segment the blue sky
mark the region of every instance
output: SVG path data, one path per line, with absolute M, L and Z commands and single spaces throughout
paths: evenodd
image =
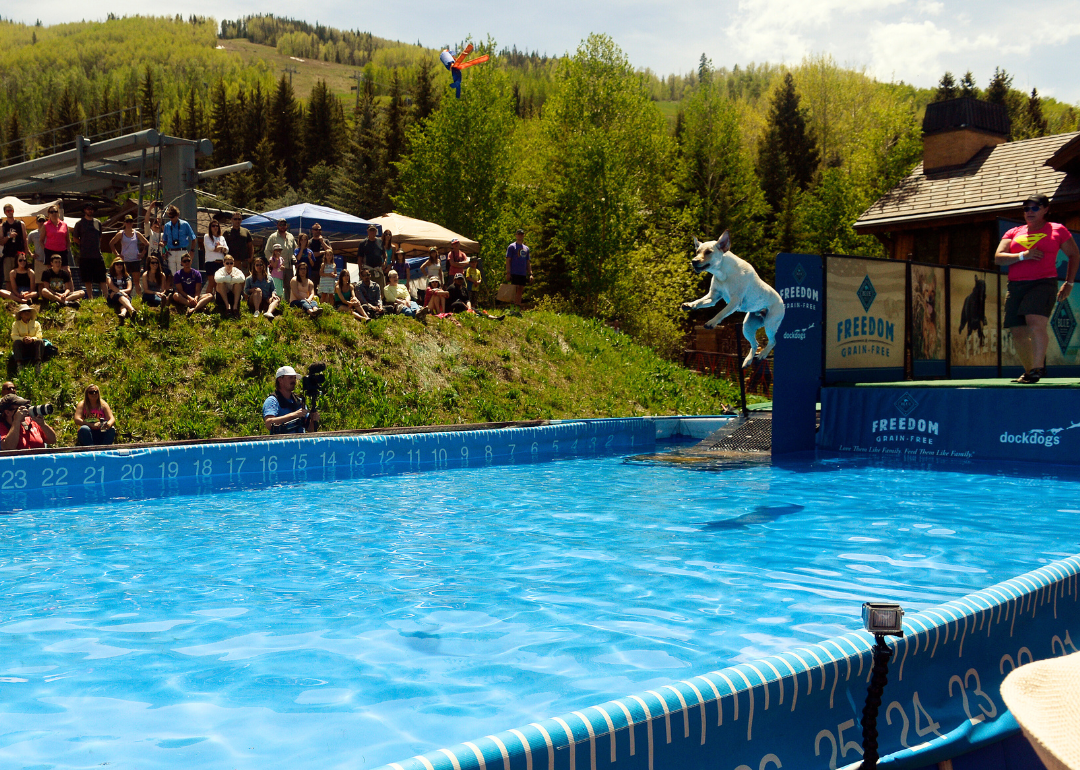
M 662 74 L 694 71 L 703 51 L 717 67 L 754 62 L 797 63 L 807 54 L 830 53 L 839 64 L 864 69 L 882 81 L 901 80 L 921 86 L 933 86 L 947 68 L 958 77 L 969 68 L 984 88 L 997 65 L 1014 75 L 1014 86 L 1074 104 L 1080 103 L 1080 80 L 1076 77 L 1080 56 L 1080 5 L 1074 0 L 1045 0 L 1020 6 L 995 0 L 981 2 L 940 0 L 687 0 L 676 2 L 557 0 L 521 4 L 483 0 L 435 3 L 428 0 L 310 0 L 302 4 L 272 0 L 254 4 L 232 0 L 194 0 L 156 7 L 129 0 L 107 1 L 93 6 L 99 14 L 193 13 L 231 19 L 257 11 L 294 17 L 434 47 L 472 35 L 473 39 L 491 36 L 500 44 L 557 55 L 572 50 L 592 31 L 611 35 L 635 65 Z M 25 9 L 12 5 L 6 12 L 17 20 L 87 18 L 87 5 L 66 0 L 45 0 Z

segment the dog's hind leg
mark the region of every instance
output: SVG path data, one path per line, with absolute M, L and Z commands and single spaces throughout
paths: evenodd
M 764 348 L 755 357 L 762 360 L 766 358 L 775 346 L 779 328 L 785 314 L 785 306 L 781 303 L 776 303 L 767 309 L 763 327 L 765 330 L 768 338 L 768 342 Z
M 742 326 L 743 337 L 749 342 L 749 353 L 742 363 L 742 368 L 747 368 L 754 360 L 756 356 L 757 344 L 756 332 L 766 325 L 766 320 L 761 311 L 751 313 L 747 313 Z

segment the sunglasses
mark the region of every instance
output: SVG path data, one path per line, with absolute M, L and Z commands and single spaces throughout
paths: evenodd
M 151 259 L 147 262 L 150 264 L 159 264 L 159 260 L 155 259 Z
M 226 265 L 230 265 L 234 264 L 234 261 L 232 260 L 225 260 L 224 263 Z
M 89 390 L 88 389 L 87 394 L 91 395 L 95 395 L 99 394 L 99 390 L 93 389 L 95 390 Z
M 191 260 L 189 259 L 185 259 L 180 262 L 183 264 L 191 264 Z
M 16 260 L 19 263 L 25 263 L 28 261 L 24 258 L 20 258 Z
M 1024 206 L 1022 210 L 1026 213 L 1031 213 L 1038 212 L 1042 207 L 1038 205 L 1031 206 Z

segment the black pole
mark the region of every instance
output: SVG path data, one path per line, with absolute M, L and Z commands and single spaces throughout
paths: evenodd
M 876 645 L 873 651 L 873 663 L 872 674 L 862 718 L 863 736 L 863 761 L 858 770 L 875 770 L 879 758 L 876 722 L 884 688 L 887 683 L 888 665 L 892 655 L 892 649 L 886 644 L 883 636 L 876 636 Z
M 742 364 L 741 341 L 741 335 L 736 331 L 736 344 L 737 354 L 736 369 L 740 388 L 741 414 L 744 419 L 748 419 L 748 411 L 747 407 L 745 387 Z

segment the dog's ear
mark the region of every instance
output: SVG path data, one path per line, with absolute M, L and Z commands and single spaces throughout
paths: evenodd
M 717 241 L 716 248 L 720 250 L 723 254 L 730 250 L 730 233 L 726 229 Z
M 695 237 L 692 237 L 692 239 L 694 251 L 696 253 L 700 247 L 700 242 L 696 239 L 696 235 Z

